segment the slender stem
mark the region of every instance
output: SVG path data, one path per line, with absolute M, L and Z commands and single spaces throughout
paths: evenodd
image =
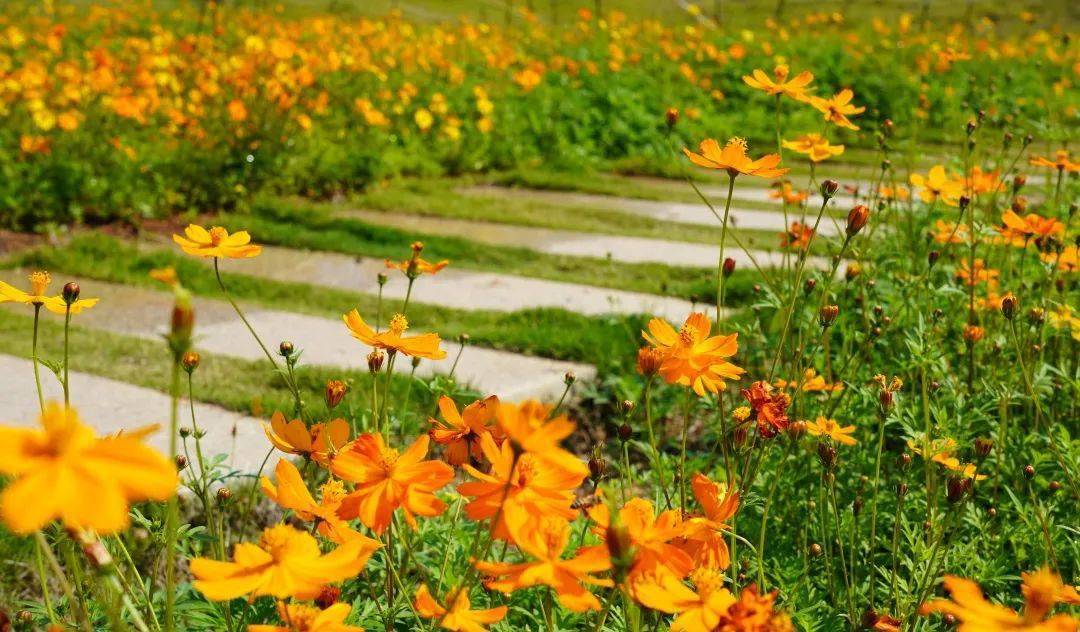
M 722 226 L 719 250 L 717 277 L 716 318 L 718 333 L 721 328 L 721 324 L 724 320 L 723 305 L 724 283 L 724 275 L 725 245 L 729 219 L 730 208 L 736 176 L 732 173 L 729 173 L 729 179 L 728 188 L 722 221 Z
M 664 464 L 659 450 L 655 434 L 651 406 L 651 389 L 654 378 L 650 376 L 645 385 L 644 394 L 646 419 L 646 423 L 649 439 L 649 443 L 652 450 L 657 472 L 659 477 L 660 487 L 664 495 L 667 506 L 671 507 L 671 499 L 666 480 Z
M 69 370 L 69 338 L 71 314 L 71 305 L 66 303 L 65 312 L 64 340 L 63 387 L 65 408 L 70 407 L 70 393 Z
M 45 559 L 43 549 L 43 543 L 35 537 L 35 556 L 36 568 L 42 593 L 43 601 L 49 620 L 53 624 L 58 624 L 58 619 L 53 606 L 50 591 L 48 586 L 47 573 L 45 567 Z
M 48 562 L 51 569 L 60 584 L 69 604 L 74 604 L 76 600 L 74 591 L 64 572 L 44 535 L 41 531 L 37 531 L 34 536 L 38 551 L 40 551 Z M 89 632 L 90 628 L 88 622 L 80 621 L 80 627 Z
M 835 487 L 835 476 L 828 476 L 829 490 L 834 518 L 835 524 L 837 548 L 840 556 L 840 564 L 845 585 L 845 590 L 851 621 L 855 621 L 855 611 L 852 592 L 852 586 L 849 578 L 848 569 L 841 533 L 841 523 Z
M 884 441 L 884 431 L 887 420 L 887 414 L 883 409 L 879 415 L 878 439 L 874 469 L 874 476 L 871 483 L 870 494 L 872 498 L 869 547 L 867 562 L 870 578 L 870 607 L 873 608 L 875 601 L 875 590 L 876 584 L 873 580 L 876 568 L 874 562 L 876 543 L 876 535 L 878 507 L 878 490 Z M 851 565 L 854 573 L 854 558 Z M 854 556 L 854 549 L 851 554 Z
M 32 343 L 32 359 L 33 371 L 40 410 L 43 414 L 45 408 L 43 391 L 42 389 L 39 370 L 38 345 L 38 338 L 41 304 L 35 303 Z
M 179 513 L 177 496 L 173 493 L 168 502 L 166 512 L 165 537 L 165 630 L 169 632 L 175 629 L 176 565 L 176 547 Z M 177 431 L 179 411 L 178 411 L 180 392 L 180 358 L 174 353 L 171 366 L 169 446 L 170 460 L 174 462 L 177 454 Z

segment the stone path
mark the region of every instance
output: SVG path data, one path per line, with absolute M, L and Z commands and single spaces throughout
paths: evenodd
M 462 309 L 506 312 L 534 308 L 560 308 L 587 315 L 619 314 L 652 314 L 681 322 L 694 306 L 688 301 L 670 297 L 504 274 L 456 269 L 452 265 L 437 274 L 424 276 L 413 287 L 411 301 Z M 227 271 L 281 281 L 307 283 L 377 295 L 377 273 L 387 271 L 389 279 L 384 289 L 384 298 L 403 299 L 407 291 L 407 281 L 402 273 L 386 269 L 384 260 L 317 251 L 308 251 L 264 246 L 263 254 L 255 259 L 228 264 Z M 712 266 L 716 263 L 715 253 L 705 265 Z
M 350 209 L 342 211 L 340 215 L 379 225 L 465 238 L 486 244 L 520 247 L 549 254 L 600 258 L 629 263 L 660 263 L 675 266 L 712 267 L 717 264 L 718 249 L 715 245 L 615 235 L 599 234 L 492 223 L 488 222 L 389 212 Z M 750 250 L 750 253 L 762 268 L 780 266 L 785 256 L 779 251 Z M 731 243 L 724 254 L 736 260 L 738 267 L 750 269 L 752 265 L 749 254 Z M 828 264 L 824 258 L 812 257 L 807 264 L 814 266 L 823 266 Z
M 71 372 L 71 404 L 79 413 L 82 420 L 94 427 L 99 434 L 111 434 L 152 424 L 160 424 L 161 428 L 147 440 L 162 452 L 167 452 L 170 396 L 156 390 L 79 372 Z M 196 421 L 206 434 L 203 444 L 213 454 L 228 453 L 232 467 L 243 472 L 253 472 L 257 470 L 270 447 L 259 420 L 209 404 L 195 403 Z M 39 411 L 31 360 L 0 354 L 0 375 L 4 376 L 3 386 L 0 390 L 0 408 L 3 412 L 3 423 L 36 428 Z M 48 369 L 42 368 L 42 386 L 48 400 L 62 401 L 62 388 Z M 190 426 L 189 408 L 185 399 L 181 404 L 180 426 Z
M 563 391 L 563 375 L 572 370 L 581 378 L 588 378 L 596 373 L 591 365 L 547 359 L 469 345 L 462 354 L 455 377 L 485 393 L 493 393 L 510 400 L 534 397 L 544 399 L 557 398 Z M 281 340 L 290 340 L 303 351 L 302 364 L 365 370 L 368 347 L 352 338 L 341 320 L 244 305 L 245 315 L 264 341 L 274 349 Z M 157 341 L 164 332 L 172 305 L 172 297 L 168 293 L 95 281 L 80 280 L 84 295 L 102 298 L 98 306 L 79 315 L 79 325 Z M 256 361 L 264 359 L 263 352 L 227 303 L 222 300 L 200 298 L 195 300 L 196 318 L 196 348 L 208 356 L 218 355 Z M 443 341 L 449 358 L 439 362 L 423 361 L 416 372 L 422 376 L 448 372 L 461 346 L 456 343 Z M 4 272 L 0 277 L 8 280 L 20 274 Z M 49 314 L 49 318 L 61 320 L 60 316 Z
M 704 204 L 683 202 L 645 200 L 584 193 L 502 187 L 485 185 L 459 189 L 465 194 L 492 197 L 518 197 L 543 201 L 558 205 L 579 206 L 610 210 L 651 217 L 660 220 L 714 226 L 718 225 L 717 219 Z M 773 231 L 783 231 L 786 226 L 783 213 L 778 211 L 737 208 L 733 205 L 729 218 L 731 225 L 743 229 Z M 836 221 L 823 219 L 819 228 L 822 235 L 836 235 L 842 231 L 842 226 Z M 722 207 L 717 206 L 717 211 L 722 213 Z M 719 200 L 716 204 L 722 205 L 724 200 Z

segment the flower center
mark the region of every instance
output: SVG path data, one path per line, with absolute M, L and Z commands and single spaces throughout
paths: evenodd
M 522 488 L 528 486 L 535 476 L 535 465 L 533 460 L 528 453 L 520 457 L 511 482 L 516 486 Z
M 323 504 L 332 504 L 340 502 L 346 496 L 346 490 L 344 484 L 339 480 L 330 480 L 321 487 L 321 497 Z
M 727 143 L 727 147 L 734 147 L 740 149 L 744 154 L 748 148 L 747 142 L 744 138 L 738 137 L 732 137 Z
M 224 227 L 216 226 L 209 231 L 212 245 L 217 246 L 228 237 L 228 232 Z
M 679 332 L 679 337 L 682 343 L 689 345 L 693 344 L 696 335 L 696 331 L 687 325 L 684 325 Z
M 397 450 L 389 448 L 385 448 L 380 455 L 380 464 L 385 473 L 389 474 L 393 468 L 399 455 Z
M 284 524 L 271 527 L 264 530 L 260 538 L 259 546 L 268 553 L 276 560 L 280 560 L 289 544 L 292 538 L 291 528 Z
M 48 272 L 42 271 L 35 271 L 29 275 L 29 279 L 31 287 L 31 296 L 43 296 L 46 290 L 51 281 L 51 276 Z
M 405 316 L 401 314 L 395 314 L 390 321 L 389 326 L 390 331 L 396 335 L 400 335 L 408 328 L 409 324 Z

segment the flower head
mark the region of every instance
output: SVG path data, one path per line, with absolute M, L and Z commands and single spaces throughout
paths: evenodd
M 388 331 L 376 332 L 359 316 L 359 312 L 355 309 L 342 317 L 352 336 L 358 340 L 377 349 L 402 353 L 403 355 L 434 360 L 440 360 L 446 357 L 446 351 L 440 348 L 441 340 L 438 334 L 430 333 L 407 337 L 403 335 L 408 326 L 408 321 L 403 315 L 397 314 L 391 319 Z
M 608 540 L 611 525 L 617 524 L 625 528 L 626 537 L 634 554 L 629 572 L 631 576 L 661 571 L 684 578 L 694 567 L 692 558 L 674 542 L 687 531 L 680 510 L 672 509 L 657 513 L 653 503 L 645 499 L 635 497 L 618 510 L 617 520 L 613 520 L 607 504 L 599 504 L 588 510 L 588 515 L 596 524 L 594 532 L 612 547 Z
M 942 583 L 951 596 L 952 600 L 936 599 L 922 604 L 919 609 L 921 616 L 933 613 L 951 614 L 960 622 L 959 632 L 1004 632 L 1009 631 L 1052 632 L 1076 631 L 1078 620 L 1070 614 L 1063 613 L 1046 618 L 1050 609 L 1058 603 L 1080 604 L 1080 597 L 1072 586 L 1064 585 L 1058 576 L 1047 569 L 1031 573 L 1024 573 L 1022 589 L 1025 599 L 1025 610 L 1020 614 L 1005 606 L 993 604 L 987 601 L 975 581 L 947 574 Z
M 723 629 L 719 627 L 722 618 L 735 603 L 736 599 L 728 589 L 724 587 L 723 576 L 719 571 L 712 569 L 697 569 L 690 578 L 693 588 L 686 586 L 680 578 L 669 573 L 661 572 L 640 577 L 632 584 L 631 591 L 635 599 L 647 607 L 664 612 L 678 615 L 670 628 L 683 632 L 707 632 Z
M 279 617 L 285 624 L 281 626 L 271 625 L 251 625 L 247 627 L 248 632 L 363 632 L 363 628 L 343 624 L 351 611 L 351 607 L 344 603 L 334 603 L 325 609 L 321 609 L 298 603 L 288 604 L 279 600 L 277 607 Z
M 1031 157 L 1028 163 L 1034 166 L 1041 166 L 1055 169 L 1065 172 L 1073 172 L 1080 171 L 1080 164 L 1071 160 L 1069 151 L 1064 149 L 1056 151 L 1052 159 L 1040 156 Z
M 1007 243 L 1019 247 L 1025 247 L 1031 240 L 1044 240 L 1051 237 L 1062 236 L 1065 231 L 1065 225 L 1060 221 L 1054 218 L 1046 218 L 1034 213 L 1021 217 L 1011 209 L 1002 214 L 1002 226 L 995 228 L 1002 236 Z
M 733 178 L 740 174 L 769 178 L 775 178 L 787 173 L 788 169 L 784 168 L 778 168 L 781 158 L 778 154 L 768 154 L 756 160 L 751 159 L 747 154 L 747 142 L 741 138 L 731 138 L 722 149 L 715 139 L 706 139 L 699 144 L 699 153 L 692 152 L 688 149 L 683 149 L 684 154 L 696 165 L 710 169 L 725 170 Z
M 738 351 L 738 334 L 711 336 L 711 320 L 703 313 L 691 313 L 678 331 L 666 321 L 656 318 L 651 319 L 647 326 L 648 331 L 642 331 L 643 338 L 663 354 L 664 359 L 658 372 L 670 384 L 678 384 L 691 387 L 698 396 L 704 396 L 706 392 L 717 393 L 725 384 L 725 380 L 738 380 L 745 371 L 728 360 Z
M 805 201 L 809 196 L 807 191 L 794 189 L 789 181 L 782 181 L 779 186 L 773 185 L 775 189 L 769 193 L 769 198 L 782 200 L 785 204 L 794 205 L 798 205 Z
M 807 423 L 806 430 L 812 436 L 827 437 L 838 443 L 845 445 L 854 445 L 858 442 L 850 435 L 854 432 L 855 426 L 851 425 L 847 426 L 842 426 L 834 419 L 819 416 L 813 423 Z
M 388 447 L 379 433 L 362 435 L 339 452 L 330 465 L 331 473 L 355 484 L 355 490 L 344 498 L 337 514 L 346 519 L 358 518 L 366 526 L 380 534 L 389 526 L 393 512 L 400 507 L 409 525 L 416 527 L 415 516 L 436 516 L 445 509 L 445 504 L 433 494 L 453 478 L 454 470 L 442 461 L 424 461 L 430 441 L 428 435 L 422 435 L 402 453 Z
M 66 314 L 69 310 L 71 314 L 76 314 L 97 304 L 98 298 L 80 298 L 73 301 L 69 304 L 62 295 L 47 296 L 46 292 L 51 281 L 51 275 L 44 271 L 35 271 L 29 275 L 30 292 L 26 292 L 0 280 L 0 303 L 8 301 L 42 307 L 49 311 L 59 314 Z
M 230 235 L 227 229 L 219 226 L 214 226 L 209 230 L 194 224 L 190 224 L 184 229 L 185 237 L 174 233 L 173 241 L 179 245 L 184 252 L 190 255 L 201 257 L 228 258 L 252 258 L 258 256 L 261 252 L 261 246 L 250 244 L 250 235 L 245 231 L 239 231 Z
M 751 75 L 743 76 L 743 81 L 751 87 L 763 91 L 769 95 L 784 95 L 799 101 L 805 101 L 809 98 L 807 94 L 807 89 L 814 77 L 809 71 L 804 71 L 789 80 L 790 68 L 784 64 L 775 66 L 772 78 L 761 69 L 755 69 Z
M 920 188 L 920 198 L 927 203 L 931 203 L 938 200 L 950 206 L 957 206 L 964 189 L 963 181 L 949 176 L 942 165 L 935 165 L 928 171 L 927 175 L 913 174 L 909 178 L 912 185 Z
M 844 89 L 830 98 L 810 97 L 809 102 L 814 108 L 823 113 L 825 120 L 833 123 L 840 127 L 846 128 L 854 131 L 860 129 L 849 120 L 848 116 L 860 114 L 865 111 L 865 107 L 852 105 L 853 92 L 849 89 Z
M 780 234 L 780 247 L 794 250 L 804 250 L 808 248 L 815 233 L 814 229 L 808 225 L 798 221 L 793 221 L 789 230 Z
M 357 575 L 380 544 L 368 538 L 360 538 L 348 540 L 326 555 L 322 555 L 317 540 L 311 535 L 283 523 L 265 529 L 258 543 L 240 543 L 235 546 L 232 562 L 196 558 L 191 561 L 191 571 L 195 578 L 194 587 L 211 601 L 223 601 L 246 595 L 253 597 L 269 595 L 279 598 L 311 599 L 317 597 L 325 585 L 348 579 Z
M 742 389 L 741 393 L 750 405 L 759 433 L 766 438 L 771 438 L 788 427 L 789 423 L 787 412 L 791 399 L 786 393 L 776 390 L 765 381 L 756 381 L 747 389 Z
M 820 162 L 832 157 L 840 156 L 844 151 L 844 145 L 831 145 L 826 137 L 820 134 L 814 133 L 810 133 L 792 141 L 783 141 L 783 147 L 805 155 L 813 162 Z
M 444 458 L 451 465 L 458 466 L 469 462 L 470 458 L 478 463 L 483 459 L 483 452 L 480 446 L 481 437 L 496 431 L 499 435 L 498 442 L 502 440 L 501 432 L 496 425 L 492 423 L 499 407 L 499 399 L 494 396 L 475 401 L 459 413 L 457 406 L 451 398 L 444 395 L 439 398 L 438 405 L 442 419 L 429 418 L 429 422 L 432 426 L 428 432 L 431 439 L 445 447 Z
M 740 501 L 738 491 L 728 488 L 726 484 L 715 482 L 698 472 L 691 480 L 691 487 L 695 498 L 702 509 L 704 516 L 691 516 L 686 522 L 685 540 L 682 547 L 692 558 L 696 566 L 724 570 L 730 566 L 730 556 L 724 533 L 730 529 L 727 523 L 737 512 Z
M 83 423 L 75 410 L 56 403 L 49 403 L 38 419 L 42 429 L 28 429 L 0 426 L 0 473 L 13 478 L 0 495 L 0 518 L 15 533 L 24 534 L 39 530 L 58 517 L 67 528 L 78 530 L 93 530 L 100 534 L 110 534 L 123 530 L 129 523 L 128 509 L 131 502 L 167 499 L 175 493 L 178 480 L 175 466 L 159 452 L 143 443 L 143 439 L 156 427 L 99 438 L 90 427 Z
M 349 442 L 350 426 L 344 419 L 335 419 L 323 424 L 314 424 L 309 427 L 300 419 L 287 420 L 279 410 L 272 415 L 270 424 L 263 423 L 265 433 L 270 442 L 278 449 L 285 453 L 298 455 L 313 460 L 322 465 L 327 465 L 334 455 Z
M 483 632 L 485 625 L 497 623 L 505 617 L 508 610 L 507 606 L 500 606 L 495 608 L 480 610 L 472 610 L 467 590 L 451 591 L 451 594 L 456 594 L 455 602 L 449 611 L 432 596 L 426 584 L 421 584 L 415 595 L 414 604 L 418 614 L 425 619 L 440 619 L 440 627 L 447 630 L 465 632 Z
M 576 424 L 563 414 L 553 415 L 553 406 L 533 400 L 529 400 L 516 404 L 501 403 L 496 416 L 499 428 L 521 451 L 532 454 L 534 459 L 570 474 L 585 476 L 589 473 L 584 462 L 576 456 L 560 447 L 560 442 L 574 432 Z
M 339 481 L 331 479 L 321 486 L 320 500 L 316 503 L 296 467 L 286 459 L 280 459 L 275 469 L 276 485 L 266 477 L 262 477 L 260 484 L 262 490 L 268 498 L 284 508 L 292 510 L 300 520 L 316 522 L 316 528 L 320 534 L 339 544 L 350 539 L 367 538 L 351 528 L 338 512 L 346 495 L 345 486 Z
M 412 255 L 409 259 L 399 262 L 395 262 L 389 259 L 384 260 L 387 268 L 400 270 L 410 278 L 415 278 L 423 274 L 429 274 L 433 275 L 439 272 L 449 264 L 449 260 L 443 260 L 435 263 L 422 259 L 420 255 L 423 249 L 423 242 L 414 242 L 412 245 Z

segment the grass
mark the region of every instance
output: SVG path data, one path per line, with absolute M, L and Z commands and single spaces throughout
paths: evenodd
M 454 339 L 465 332 L 471 337 L 471 344 L 543 357 L 605 365 L 610 357 L 625 361 L 632 356 L 640 341 L 639 332 L 646 320 L 646 316 L 620 316 L 590 317 L 559 309 L 532 309 L 506 313 L 480 310 L 464 310 L 414 303 L 410 305 L 409 317 L 418 329 L 437 331 L 446 339 Z M 16 265 L 62 271 L 68 275 L 136 286 L 156 288 L 161 286 L 147 276 L 150 269 L 168 266 L 175 267 L 185 286 L 197 295 L 213 298 L 221 297 L 212 269 L 201 262 L 165 249 L 143 249 L 103 235 L 84 235 L 76 238 L 63 248 L 46 248 L 30 252 L 11 262 Z M 353 307 L 368 315 L 376 313 L 378 298 L 366 294 L 304 284 L 269 280 L 225 271 L 223 275 L 230 292 L 237 299 L 265 307 L 305 313 L 335 319 Z M 567 331 L 577 332 L 574 338 L 562 335 Z M 392 308 L 388 303 L 383 312 Z
M 407 253 L 406 245 L 418 239 L 426 243 L 425 256 L 432 259 L 450 259 L 454 266 L 466 269 L 496 272 L 573 283 L 711 302 L 715 291 L 712 268 L 673 267 L 657 263 L 625 263 L 591 258 L 539 253 L 526 248 L 481 244 L 462 238 L 417 233 L 374 225 L 357 219 L 332 216 L 328 206 L 293 200 L 264 199 L 256 200 L 252 215 L 224 217 L 223 221 L 228 227 L 249 229 L 258 241 L 299 248 L 334 251 L 359 256 L 401 258 Z M 727 285 L 728 304 L 737 305 L 749 298 L 752 286 L 758 281 L 758 274 L 749 270 L 737 270 Z

